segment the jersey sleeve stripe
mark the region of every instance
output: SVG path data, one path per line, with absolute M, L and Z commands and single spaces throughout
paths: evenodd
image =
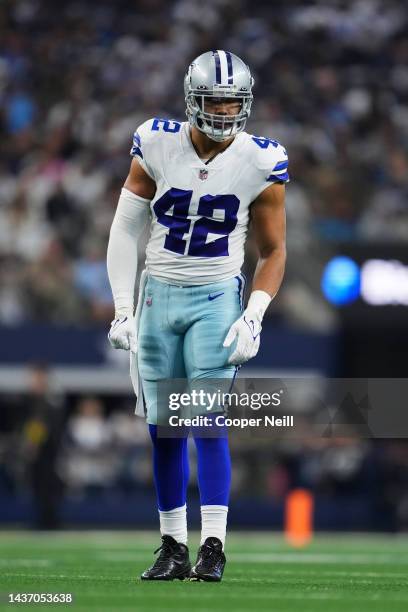
M 140 148 L 135 146 L 132 146 L 130 153 L 131 156 L 136 157 L 134 156 L 138 156 L 142 159 L 143 159 L 143 155 Z
M 269 182 L 285 182 L 289 181 L 289 174 L 287 171 L 286 173 L 278 174 L 272 174 L 266 179 L 268 183 Z
M 288 167 L 288 160 L 284 160 L 277 163 L 275 167 L 273 168 L 273 172 L 278 172 L 284 170 L 286 170 Z
M 130 151 L 130 155 L 134 157 L 139 156 L 142 160 L 143 158 L 143 154 L 141 148 L 141 139 L 140 135 L 136 132 L 135 131 L 133 138 L 133 143 Z
M 141 149 L 141 139 L 138 133 L 136 131 L 133 136 L 133 141 L 132 146 L 130 150 L 130 155 L 133 156 L 137 155 L 143 159 L 143 155 Z

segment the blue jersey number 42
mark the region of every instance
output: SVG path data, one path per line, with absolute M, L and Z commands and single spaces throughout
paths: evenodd
M 164 244 L 164 249 L 183 255 L 187 251 L 187 255 L 205 257 L 229 256 L 228 245 L 228 236 L 235 228 L 237 224 L 237 214 L 240 202 L 236 195 L 205 195 L 200 198 L 197 212 L 201 217 L 194 224 L 189 244 L 187 250 L 187 241 L 184 237 L 190 230 L 191 223 L 188 214 L 193 192 L 189 190 L 172 188 L 162 195 L 154 204 L 153 209 L 157 217 L 158 222 L 169 229 Z M 214 210 L 220 210 L 224 212 L 224 219 L 220 220 L 214 218 Z M 207 243 L 207 238 L 209 233 L 221 235 L 216 240 Z

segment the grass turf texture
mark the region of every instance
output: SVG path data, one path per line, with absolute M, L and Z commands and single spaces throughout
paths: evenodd
M 10 592 L 61 593 L 71 592 L 74 596 L 74 604 L 29 604 L 38 610 L 109 611 L 140 611 L 187 610 L 196 612 L 229 610 L 247 612 L 253 609 L 279 612 L 302 611 L 390 612 L 408 610 L 408 538 L 403 536 L 339 535 L 317 536 L 306 549 L 298 550 L 289 547 L 280 536 L 263 533 L 230 534 L 227 547 L 227 564 L 223 583 L 171 582 L 141 582 L 137 577 L 153 560 L 153 551 L 159 544 L 157 534 L 145 532 L 62 532 L 56 533 L 0 532 L 0 575 L 1 609 L 23 608 L 28 604 L 6 604 L 6 594 Z M 192 561 L 195 557 L 198 540 L 196 535 L 189 540 Z

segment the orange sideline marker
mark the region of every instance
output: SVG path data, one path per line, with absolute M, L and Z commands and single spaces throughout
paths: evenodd
M 311 541 L 313 533 L 313 509 L 314 503 L 313 496 L 309 491 L 302 489 L 295 489 L 287 497 L 285 507 L 285 537 L 290 544 L 297 547 L 303 547 Z

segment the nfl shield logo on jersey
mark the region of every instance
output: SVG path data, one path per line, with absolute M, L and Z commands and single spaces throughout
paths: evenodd
M 199 174 L 200 181 L 201 180 L 206 180 L 208 176 L 208 170 L 204 169 L 200 169 Z

